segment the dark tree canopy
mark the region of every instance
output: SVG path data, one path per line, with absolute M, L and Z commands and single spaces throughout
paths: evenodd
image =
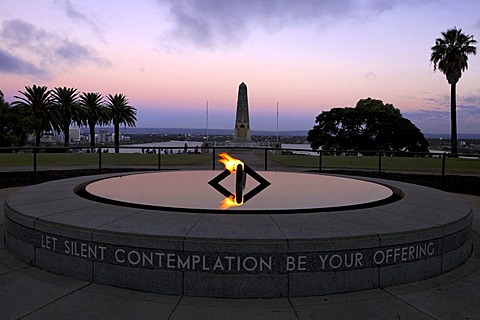
M 32 126 L 32 119 L 24 114 L 21 109 L 11 107 L 8 102 L 4 101 L 4 96 L 2 91 L 0 91 L 0 147 L 22 146 L 26 143 L 28 134 L 28 128 Z
M 82 120 L 85 122 L 89 128 L 90 138 L 90 144 L 92 147 L 95 146 L 95 125 L 103 125 L 108 123 L 108 113 L 102 102 L 102 95 L 99 93 L 89 92 L 91 93 L 83 93 L 80 97 L 80 104 L 86 113 L 85 119 Z
M 58 121 L 59 121 L 58 125 L 64 133 L 64 146 L 68 147 L 70 140 L 69 129 L 73 121 L 74 122 L 80 125 L 82 123 L 82 119 L 86 117 L 86 113 L 82 107 L 79 103 L 78 93 L 76 88 L 56 87 L 52 92 L 52 99 L 54 104 L 58 110 L 59 116 Z
M 435 44 L 431 49 L 430 63 L 433 63 L 434 71 L 438 68 L 446 77 L 449 84 L 457 83 L 461 77 L 463 72 L 468 69 L 468 55 L 477 53 L 477 49 L 474 45 L 478 42 L 473 37 L 473 35 L 464 34 L 461 29 L 455 28 L 446 31 L 441 33 L 442 37 L 436 39 Z
M 117 94 L 113 95 L 109 94 L 107 98 L 107 108 L 109 116 L 114 126 L 114 135 L 115 153 L 119 153 L 120 124 L 123 124 L 127 126 L 135 126 L 136 118 L 136 108 L 129 105 L 129 102 L 125 95 L 121 94 Z
M 433 63 L 434 71 L 438 68 L 446 76 L 447 80 L 450 85 L 451 95 L 451 153 L 455 155 L 458 153 L 457 138 L 456 103 L 456 85 L 461 77 L 463 72 L 468 69 L 468 55 L 477 53 L 477 49 L 475 45 L 477 42 L 472 35 L 464 34 L 461 29 L 454 28 L 442 33 L 442 38 L 437 38 L 434 45 L 431 49 L 430 63 Z
M 380 100 L 368 98 L 359 100 L 354 108 L 350 107 L 342 108 L 333 108 L 329 111 L 324 111 L 316 117 L 316 125 L 308 133 L 307 140 L 310 142 L 313 149 L 318 149 L 321 147 L 325 150 L 333 149 L 342 150 L 374 150 L 395 151 L 428 152 L 428 143 L 419 129 L 409 120 L 403 117 L 398 109 L 391 104 L 385 104 Z
M 40 146 L 40 139 L 43 132 L 54 131 L 58 132 L 61 130 L 59 123 L 60 114 L 51 98 L 51 91 L 45 86 L 38 86 L 34 85 L 30 87 L 26 86 L 24 92 L 20 91 L 21 95 L 19 96 L 14 96 L 17 100 L 12 102 L 12 106 L 21 108 L 32 120 L 33 124 L 32 129 L 35 133 L 35 145 L 36 147 Z
M 59 133 L 63 131 L 65 136 L 64 146 L 69 147 L 69 130 L 72 123 L 79 125 L 87 125 L 89 129 L 91 146 L 95 146 L 95 126 L 113 123 L 115 134 L 115 147 L 117 154 L 119 150 L 120 125 L 135 126 L 137 120 L 136 115 L 137 109 L 129 105 L 129 101 L 124 94 L 108 95 L 108 99 L 104 105 L 102 94 L 96 93 L 79 93 L 77 88 L 57 87 L 50 91 L 46 86 L 25 86 L 25 91 L 18 91 L 21 95 L 13 97 L 18 99 L 9 104 L 4 100 L 4 93 L 0 90 L 0 147 L 21 146 L 25 144 L 30 133 L 35 133 L 35 147 L 40 146 L 41 137 L 44 132 L 55 131 Z

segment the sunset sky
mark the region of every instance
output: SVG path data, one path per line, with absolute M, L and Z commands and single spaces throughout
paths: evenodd
M 75 87 L 81 92 L 98 92 L 104 95 L 122 92 L 137 109 L 138 127 L 201 128 L 206 127 L 206 100 L 209 106 L 208 120 L 210 128 L 233 129 L 238 87 L 242 81 L 248 85 L 251 126 L 252 130 L 276 130 L 276 106 L 279 102 L 279 130 L 310 130 L 317 114 L 335 107 L 354 106 L 359 99 L 370 97 L 392 104 L 425 133 L 448 133 L 450 129 L 449 118 L 450 88 L 443 74 L 434 70 L 429 61 L 431 49 L 441 32 L 456 26 L 480 42 L 480 0 L 173 0 L 117 0 L 113 1 L 81 0 L 0 0 L 0 87 L 9 103 L 26 86 L 45 85 L 52 89 L 59 86 Z M 480 134 L 480 54 L 469 57 L 469 68 L 457 84 L 458 132 Z

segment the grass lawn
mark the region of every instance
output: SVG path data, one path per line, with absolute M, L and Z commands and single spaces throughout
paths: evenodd
M 382 157 L 381 162 L 382 170 L 435 173 L 441 174 L 442 162 L 441 158 L 402 157 Z M 353 169 L 378 170 L 379 158 L 375 156 L 324 156 L 322 158 L 322 168 L 335 169 Z M 446 161 L 446 174 L 466 173 L 476 175 L 480 174 L 480 159 L 470 159 L 448 158 Z M 318 168 L 319 164 L 319 156 L 291 155 L 268 155 L 269 160 L 275 161 L 284 165 L 294 167 L 305 167 Z
M 442 158 L 400 157 L 382 157 L 382 171 L 419 172 L 434 174 L 441 174 Z M 98 167 L 99 159 L 99 154 L 95 153 L 37 153 L 37 165 L 40 170 L 42 166 L 69 167 L 79 166 Z M 378 156 L 324 156 L 322 158 L 322 169 L 358 169 L 374 171 L 378 170 Z M 158 166 L 158 154 L 122 153 L 118 154 L 112 153 L 102 153 L 102 166 Z M 480 175 L 480 159 L 473 159 L 446 158 L 446 174 L 459 174 Z M 293 155 L 275 155 L 269 154 L 268 159 L 289 167 L 318 168 L 319 162 L 319 156 Z M 161 154 L 161 165 L 193 165 L 212 160 L 212 154 Z M 0 153 L 0 170 L 4 167 L 24 166 L 33 168 L 33 153 Z
M 98 166 L 99 160 L 99 154 L 93 153 L 37 153 L 37 166 Z M 146 154 L 105 153 L 101 154 L 102 160 L 102 165 L 158 165 L 158 154 Z M 206 154 L 161 154 L 161 165 L 185 165 L 194 164 L 211 159 L 212 155 Z M 15 154 L 9 153 L 7 154 L 0 154 L 0 168 L 3 166 L 33 166 L 33 154 L 29 153 L 17 153 Z

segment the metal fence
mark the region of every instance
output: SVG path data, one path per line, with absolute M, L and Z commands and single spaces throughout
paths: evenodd
M 261 160 L 258 169 L 269 170 L 271 166 L 285 168 L 300 168 L 322 172 L 332 169 L 374 171 L 380 176 L 387 171 L 413 171 L 434 174 L 444 176 L 448 174 L 480 175 L 480 154 L 459 154 L 455 156 L 445 152 L 397 152 L 374 150 L 323 150 L 319 151 L 304 149 L 261 147 L 236 147 L 222 146 L 205 147 L 151 147 L 147 149 L 150 161 L 148 165 L 129 163 L 129 157 L 125 158 L 124 163 L 116 163 L 115 167 L 128 166 L 137 166 L 158 170 L 162 170 L 170 165 L 164 165 L 172 154 L 195 153 L 202 154 L 206 157 L 211 158 L 211 165 L 208 165 L 208 158 L 203 159 L 201 166 L 197 164 L 188 164 L 188 168 L 219 169 L 217 153 L 224 151 L 243 154 L 251 153 Z M 82 167 L 96 168 L 100 174 L 106 165 L 105 158 L 114 159 L 119 154 L 106 155 L 105 151 L 115 148 L 111 146 L 90 147 L 34 147 L 0 148 L 0 171 L 13 171 L 17 170 L 32 171 L 35 176 L 39 168 L 60 168 L 68 170 Z M 59 164 L 46 166 L 40 165 L 38 159 L 41 154 L 78 154 L 79 152 L 86 153 L 91 153 L 89 163 L 82 163 L 80 158 L 78 165 Z M 15 154 L 29 154 L 28 158 L 23 160 L 23 164 L 12 164 L 12 159 L 7 166 L 6 161 L 2 161 L 2 157 L 7 155 L 15 161 Z M 120 146 L 119 149 L 130 153 L 146 153 L 146 148 L 137 146 Z M 153 164 L 151 159 L 155 159 Z

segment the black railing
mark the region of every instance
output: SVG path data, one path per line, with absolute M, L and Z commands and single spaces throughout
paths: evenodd
M 183 152 L 190 153 L 200 152 L 212 154 L 212 170 L 216 170 L 217 159 L 217 153 L 222 150 L 235 151 L 245 150 L 254 151 L 260 155 L 263 150 L 264 166 L 264 170 L 268 171 L 269 155 L 272 154 L 284 153 L 291 154 L 297 152 L 308 153 L 313 156 L 318 156 L 318 172 L 325 171 L 324 162 L 325 155 L 338 155 L 349 156 L 362 154 L 378 157 L 376 172 L 380 178 L 384 171 L 382 167 L 382 159 L 389 156 L 416 157 L 432 157 L 441 158 L 441 169 L 439 173 L 443 179 L 446 175 L 448 162 L 447 159 L 451 158 L 466 157 L 475 158 L 478 163 L 480 169 L 480 154 L 459 154 L 454 156 L 445 152 L 399 152 L 372 150 L 316 150 L 296 148 L 246 147 L 231 146 L 193 147 L 148 147 L 149 151 L 158 154 L 156 169 L 162 170 L 162 151 L 166 152 L 167 149 L 171 151 L 176 150 L 178 154 Z M 90 147 L 82 147 L 73 146 L 69 147 L 30 147 L 0 148 L 0 156 L 7 153 L 28 152 L 33 153 L 32 170 L 35 182 L 38 169 L 38 155 L 40 152 L 45 153 L 67 153 L 71 151 L 77 152 L 80 150 L 98 154 L 98 172 L 101 173 L 104 164 L 102 162 L 102 148 L 114 149 L 114 146 Z M 137 150 L 146 149 L 146 147 L 132 146 L 120 146 L 120 150 L 136 149 Z M 15 170 L 15 165 L 8 167 L 12 170 Z M 2 167 L 0 163 L 0 171 L 2 171 Z

